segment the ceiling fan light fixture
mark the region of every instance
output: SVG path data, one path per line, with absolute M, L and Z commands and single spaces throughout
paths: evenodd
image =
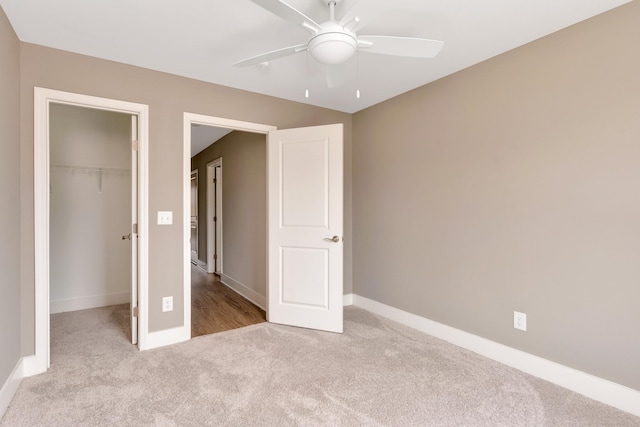
M 333 32 L 329 33 L 323 33 L 316 36 L 311 39 L 308 44 L 308 48 L 311 55 L 318 62 L 325 65 L 334 65 L 344 63 L 354 55 L 358 46 L 357 39 L 348 34 L 343 32 Z

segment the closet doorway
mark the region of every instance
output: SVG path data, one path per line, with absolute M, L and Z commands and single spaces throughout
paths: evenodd
M 130 295 L 131 308 L 130 325 L 132 342 L 137 341 L 140 349 L 147 349 L 148 315 L 147 311 L 148 277 L 148 245 L 147 241 L 148 193 L 148 105 L 139 104 L 36 87 L 34 99 L 34 218 L 35 272 L 35 355 L 24 362 L 25 375 L 30 376 L 46 371 L 50 365 L 50 304 L 55 298 L 55 306 L 64 310 L 111 304 L 114 298 Z M 119 244 L 130 245 L 130 293 L 117 291 L 97 294 L 95 288 L 84 294 L 70 296 L 69 289 L 51 288 L 50 267 L 59 268 L 52 264 L 52 250 L 59 245 L 68 245 L 70 241 L 52 241 L 51 236 L 59 230 L 52 230 L 52 220 L 59 221 L 61 214 L 58 209 L 50 216 L 52 203 L 60 204 L 64 216 L 66 199 L 52 199 L 52 193 L 63 188 L 58 181 L 72 180 L 74 172 L 78 176 L 84 174 L 89 179 L 73 184 L 82 187 L 92 187 L 96 193 L 104 195 L 118 175 L 130 175 L 129 223 L 123 231 L 116 225 L 114 238 Z M 51 157 L 51 112 L 59 106 L 112 112 L 126 115 L 129 121 L 129 170 L 125 167 L 91 164 L 94 159 L 77 147 L 71 150 L 71 157 L 60 159 Z M 104 220 L 104 211 L 100 214 L 84 212 L 76 215 L 80 217 L 93 216 L 88 221 Z M 92 249 L 90 237 L 80 243 L 87 252 Z M 105 268 L 94 272 L 102 277 L 114 273 Z M 60 226 L 61 230 L 72 228 L 81 224 L 74 223 Z M 74 256 L 56 253 L 53 257 L 62 256 L 65 262 Z M 92 228 L 84 222 L 81 227 Z M 54 179 L 53 174 L 63 174 Z
M 137 278 L 132 261 L 133 244 L 132 227 L 136 195 L 132 193 L 134 173 L 132 177 L 132 116 L 128 114 L 63 104 L 51 104 L 49 115 L 50 185 L 50 314 L 131 303 L 132 278 Z M 127 310 L 121 310 L 117 320 L 128 339 L 136 343 Z

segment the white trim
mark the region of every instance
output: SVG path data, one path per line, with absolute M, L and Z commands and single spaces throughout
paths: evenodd
M 54 103 L 125 113 L 138 116 L 139 126 L 138 153 L 138 212 L 139 216 L 138 231 L 139 238 L 138 243 L 139 293 L 139 347 L 143 349 L 148 327 L 148 167 L 148 123 L 149 109 L 147 105 L 35 87 L 34 92 L 34 225 L 35 327 L 35 351 L 34 358 L 25 360 L 25 375 L 32 375 L 46 371 L 49 366 L 49 346 L 50 342 L 49 331 L 49 249 L 49 104 Z
M 221 282 L 229 288 L 250 301 L 262 309 L 266 311 L 266 297 L 262 295 L 251 289 L 242 283 L 226 275 L 220 274 Z
M 174 332 L 162 331 L 168 333 L 167 338 L 158 339 L 159 342 L 168 342 L 165 345 L 171 344 L 174 335 L 181 337 L 180 341 L 191 340 L 191 280 L 190 221 L 190 201 L 191 153 L 190 149 L 191 133 L 191 125 L 187 120 L 186 114 L 183 118 L 183 190 L 183 308 L 183 327 L 174 328 Z M 189 140 L 189 145 L 184 142 Z
M 50 303 L 50 314 L 81 310 L 99 307 L 104 307 L 113 305 L 129 303 L 131 300 L 131 292 L 120 292 L 122 293 L 117 293 L 67 299 L 53 300 Z
M 130 206 L 131 210 L 130 215 L 131 227 L 130 232 L 132 237 L 130 241 L 130 287 L 129 291 L 130 295 L 130 305 L 131 325 L 130 325 L 132 344 L 138 345 L 139 326 L 138 317 L 133 315 L 138 311 L 139 293 L 139 288 L 138 279 L 139 275 L 138 266 L 138 256 L 139 252 L 138 247 L 139 236 L 137 226 L 139 222 L 138 207 L 138 152 L 137 148 L 139 137 L 138 115 L 131 115 L 131 136 L 130 140 L 131 144 L 131 197 Z
M 0 390 L 0 419 L 2 418 L 15 394 L 24 377 L 24 360 L 22 357 L 18 362 Z
M 223 118 L 185 112 L 184 115 L 185 119 L 188 119 L 189 124 L 197 124 L 207 126 L 211 126 L 253 133 L 267 134 L 270 131 L 278 129 L 275 126 L 249 122 Z M 189 141 L 189 148 L 190 146 L 190 139 Z M 190 157 L 190 150 L 189 152 L 189 159 Z
M 208 274 L 207 268 L 207 264 L 200 260 L 197 260 L 196 264 L 195 262 L 195 266 L 203 272 Z M 192 263 L 193 265 L 193 262 Z
M 39 362 L 35 355 L 30 356 L 22 357 L 23 365 L 23 369 L 24 377 L 29 377 L 37 374 L 42 373 L 40 369 Z
M 189 202 L 189 189 L 191 162 L 191 124 L 197 124 L 207 126 L 211 126 L 253 133 L 266 134 L 271 131 L 277 129 L 277 127 L 268 125 L 241 121 L 186 112 L 184 112 L 183 117 L 183 219 L 183 252 L 184 272 L 183 277 L 184 299 L 184 321 L 185 328 L 188 324 L 188 330 L 183 335 L 190 337 L 191 331 L 191 286 L 190 261 L 190 250 L 189 239 L 190 235 L 188 213 L 190 209 Z M 267 234 L 267 248 L 269 237 Z M 267 200 L 269 195 L 267 190 Z M 267 264 L 266 258 L 264 263 Z
M 153 349 L 186 341 L 190 339 L 191 337 L 190 329 L 186 329 L 184 326 L 148 333 L 145 345 L 145 350 Z
M 441 339 L 527 373 L 629 413 L 640 416 L 640 392 L 630 388 L 519 350 L 431 320 L 354 294 L 353 299 L 354 305 Z
M 343 306 L 350 306 L 354 304 L 354 294 L 352 293 L 348 294 L 344 294 L 343 297 Z

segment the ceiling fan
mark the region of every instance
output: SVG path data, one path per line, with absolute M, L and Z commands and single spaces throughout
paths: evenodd
M 290 46 L 251 57 L 234 63 L 234 66 L 243 67 L 268 64 L 269 61 L 304 52 L 308 52 L 313 59 L 324 65 L 327 73 L 327 80 L 329 87 L 339 86 L 345 78 L 343 65 L 358 51 L 376 54 L 421 58 L 430 58 L 436 56 L 442 48 L 444 42 L 430 39 L 407 37 L 372 35 L 358 35 L 357 31 L 365 24 L 356 16 L 350 18 L 345 15 L 340 21 L 336 21 L 335 12 L 336 6 L 341 2 L 352 3 L 356 2 L 347 0 L 321 0 L 329 5 L 329 21 L 318 23 L 282 0 L 250 0 L 254 3 L 274 14 L 308 31 L 312 35 L 306 43 Z

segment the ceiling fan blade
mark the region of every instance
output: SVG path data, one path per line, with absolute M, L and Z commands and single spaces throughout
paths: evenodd
M 320 25 L 313 20 L 285 2 L 281 0 L 251 0 L 251 1 L 283 19 L 294 24 L 299 26 L 313 34 L 315 34 L 320 31 Z
M 347 73 L 346 62 L 341 64 L 331 65 L 325 65 L 325 75 L 328 88 L 333 88 L 341 86 L 346 83 L 347 77 Z
M 436 40 L 406 37 L 382 36 L 359 36 L 358 39 L 360 52 L 399 56 L 419 58 L 431 58 L 437 55 L 443 47 L 444 42 Z
M 308 45 L 304 44 L 297 45 L 288 47 L 265 53 L 248 58 L 234 63 L 233 66 L 244 67 L 260 64 L 266 62 L 276 59 L 296 54 L 307 50 L 307 46 Z

